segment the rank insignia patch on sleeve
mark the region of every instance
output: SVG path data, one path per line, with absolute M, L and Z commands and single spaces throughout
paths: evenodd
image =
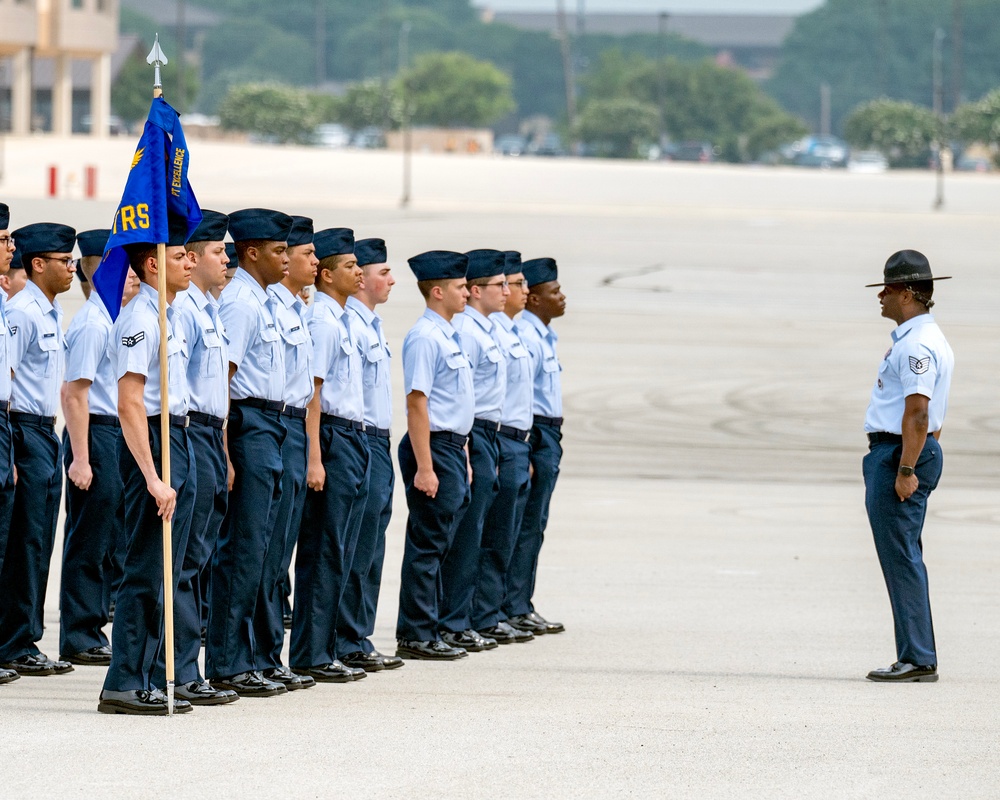
M 142 331 L 132 336 L 122 336 L 122 344 L 126 347 L 132 348 L 137 344 L 145 339 L 145 332 Z
M 9 328 L 11 335 L 16 335 L 18 330 L 18 326 L 9 326 Z
M 930 365 L 931 357 L 929 356 L 919 359 L 914 356 L 909 356 L 909 365 L 912 372 L 919 375 L 924 374 L 928 371 Z

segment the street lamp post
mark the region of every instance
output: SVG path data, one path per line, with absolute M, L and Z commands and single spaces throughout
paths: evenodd
M 411 28 L 409 21 L 404 21 L 401 27 L 399 37 L 399 70 L 401 78 L 400 83 L 402 114 L 401 125 L 403 152 L 403 190 L 400 204 L 402 208 L 407 208 L 411 204 L 412 161 L 412 135 L 410 123 L 409 97 L 406 86 L 405 71 L 408 66 L 408 52 L 409 36 Z
M 935 210 L 940 210 L 944 205 L 944 179 L 943 158 L 944 144 L 942 140 L 943 128 L 943 68 L 942 49 L 945 36 L 944 30 L 939 27 L 935 32 L 933 44 L 933 109 L 936 128 L 934 148 L 937 178 L 936 183 L 936 196 L 934 204 Z

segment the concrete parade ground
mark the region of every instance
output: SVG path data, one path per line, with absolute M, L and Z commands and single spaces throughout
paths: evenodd
M 257 205 L 313 216 L 318 227 L 343 226 L 386 239 L 398 283 L 383 314 L 396 359 L 394 444 L 405 430 L 399 350 L 422 305 L 405 257 L 430 249 L 498 248 L 557 258 L 569 311 L 557 322 L 565 394 L 565 457 L 541 560 L 535 606 L 568 631 L 443 664 L 419 662 L 348 685 L 331 685 L 166 719 L 99 715 L 96 709 L 104 669 L 80 667 L 66 677 L 26 678 L 0 688 L 0 798 L 377 798 L 991 798 L 1000 795 L 1000 684 L 991 670 L 1000 663 L 1000 337 L 999 176 L 948 175 L 943 210 L 934 212 L 934 175 L 912 172 L 872 175 L 743 167 L 416 155 L 412 207 L 400 210 L 401 155 L 192 142 L 192 183 L 203 207 L 226 211 Z M 880 318 L 875 283 L 889 254 L 904 247 L 926 252 L 935 274 L 955 277 L 937 286 L 935 314 L 956 353 L 957 366 L 942 443 L 946 466 L 923 533 L 942 677 L 937 684 L 874 685 L 864 675 L 895 660 L 891 613 L 862 503 L 863 412 L 894 323 Z M 110 225 L 135 142 L 39 139 L 6 141 L 0 198 L 11 206 L 11 227 L 56 220 L 82 229 Z M 375 646 L 392 653 L 406 507 L 400 487 L 391 526 Z M 49 583 L 43 652 L 58 656 L 59 530 Z M 48 165 L 74 177 L 65 200 L 44 199 Z M 98 167 L 98 200 L 81 200 L 78 178 L 90 163 Z M 82 302 L 76 285 L 63 302 L 68 318 Z

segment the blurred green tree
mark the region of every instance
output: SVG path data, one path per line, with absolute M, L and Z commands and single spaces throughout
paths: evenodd
M 490 125 L 515 110 L 510 77 L 490 63 L 478 60 L 464 53 L 452 52 L 448 53 L 426 53 L 417 57 L 412 67 L 404 72 L 400 79 L 404 85 L 412 123 L 445 127 L 469 126 L 477 127 Z

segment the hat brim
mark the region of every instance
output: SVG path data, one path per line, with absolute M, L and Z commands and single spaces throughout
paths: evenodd
M 871 288 L 878 287 L 900 283 L 932 281 L 947 280 L 952 279 L 952 276 L 942 276 L 940 277 L 922 278 L 917 281 L 896 281 L 877 283 L 869 284 L 865 285 L 865 288 Z

